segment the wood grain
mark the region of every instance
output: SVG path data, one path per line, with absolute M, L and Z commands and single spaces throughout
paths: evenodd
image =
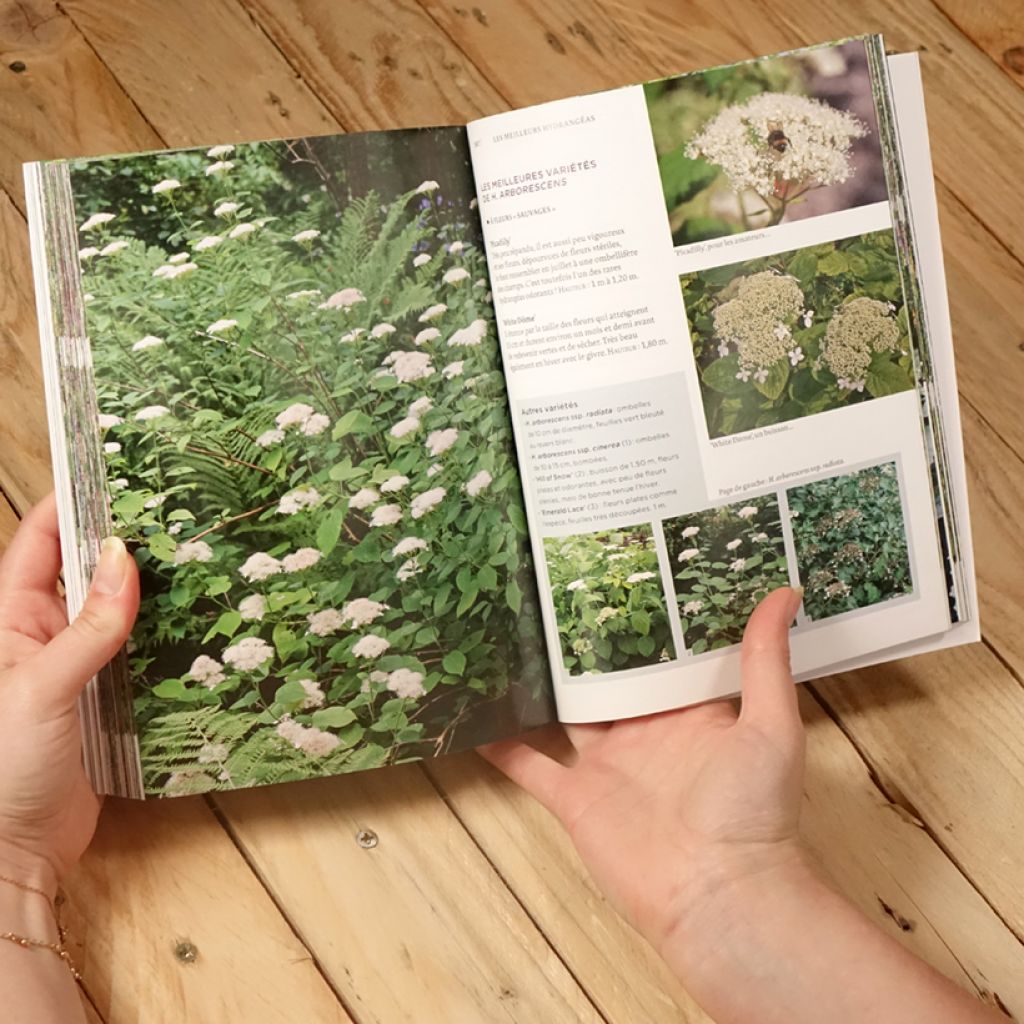
M 1019 85 L 1024 85 L 1024 7 L 1015 0 L 987 0 L 983 3 L 976 3 L 971 0 L 934 0 L 935 4 L 956 27 Z

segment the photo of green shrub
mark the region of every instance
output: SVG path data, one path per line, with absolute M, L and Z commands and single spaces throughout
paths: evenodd
M 680 278 L 709 437 L 721 437 L 853 405 L 914 388 L 914 375 L 908 326 L 892 232 L 887 230 L 689 274 Z
M 676 658 L 651 525 L 642 524 L 628 529 L 545 539 L 544 546 L 565 670 L 572 676 L 587 675 L 637 668 Z
M 771 494 L 684 515 L 662 522 L 673 573 L 673 581 L 686 649 L 696 655 L 740 643 L 746 623 L 758 602 L 770 592 L 789 583 L 777 495 Z
M 101 437 L 115 528 L 134 551 L 143 579 L 143 604 L 129 650 L 145 785 L 150 794 L 178 795 L 358 770 L 474 745 L 552 717 L 543 687 L 548 671 L 464 133 L 434 129 L 237 146 L 75 163 L 72 168 L 86 314 L 93 350 Z
M 805 589 L 804 609 L 810 619 L 819 620 L 912 593 L 913 587 L 897 467 L 893 461 L 844 475 L 825 479 L 788 490 L 787 495 L 800 579 Z
M 883 201 L 887 195 L 865 43 L 853 40 L 837 46 L 819 47 L 778 57 L 768 57 L 647 83 L 644 90 L 670 227 L 677 246 Z

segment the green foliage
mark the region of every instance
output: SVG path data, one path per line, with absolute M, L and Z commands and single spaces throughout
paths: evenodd
M 867 606 L 912 592 L 913 588 L 897 469 L 893 461 L 848 474 L 810 483 L 788 491 L 790 516 L 801 582 L 805 588 L 804 609 L 813 621 Z
M 205 174 L 211 159 L 195 152 L 90 163 L 73 172 L 80 218 L 110 211 L 116 218 L 81 234 L 83 247 L 114 249 L 81 261 L 114 520 L 140 565 L 144 594 L 130 658 L 147 791 L 165 795 L 250 785 L 376 766 L 489 739 L 505 704 L 525 726 L 547 718 L 543 645 L 493 318 L 464 150 L 448 153 L 448 135 L 424 133 L 428 171 L 450 171 L 445 190 L 407 188 L 386 201 L 372 191 L 351 195 L 356 172 L 336 153 L 340 175 L 296 198 L 297 170 L 275 146 L 237 147 L 222 173 Z M 173 177 L 181 186 L 154 196 L 152 185 Z M 495 715 L 471 715 L 482 704 Z
M 893 234 L 887 230 L 685 275 L 681 281 L 709 435 L 716 438 L 780 423 L 911 389 L 915 382 Z M 767 369 L 765 380 L 741 367 L 736 350 L 715 333 L 715 310 L 735 297 L 739 280 L 766 271 L 789 276 L 798 282 L 805 300 L 805 313 L 780 324 L 785 336 L 784 354 Z M 894 350 L 875 353 L 864 382 L 841 382 L 822 358 L 828 324 L 839 309 L 860 297 L 889 304 L 900 335 Z
M 666 520 L 663 524 L 686 648 L 696 655 L 740 643 L 745 625 L 757 603 L 771 591 L 789 584 L 777 496 L 771 494 Z
M 675 654 L 651 527 L 645 524 L 624 532 L 619 531 L 544 539 L 545 550 L 565 668 L 572 675 L 587 675 L 634 668 L 674 659 Z

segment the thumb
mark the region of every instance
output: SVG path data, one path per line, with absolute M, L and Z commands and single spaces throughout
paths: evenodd
M 793 727 L 800 728 L 800 719 L 796 692 L 789 661 L 789 629 L 802 600 L 803 588 L 786 588 L 776 589 L 759 603 L 746 625 L 741 654 L 742 698 L 740 719 L 759 724 L 767 731 Z
M 72 705 L 87 682 L 112 659 L 130 633 L 138 609 L 139 597 L 139 580 L 134 560 L 119 537 L 108 537 L 104 542 L 85 603 L 77 617 L 39 652 L 22 665 L 21 669 L 33 689 L 40 691 L 40 697 L 58 713 Z

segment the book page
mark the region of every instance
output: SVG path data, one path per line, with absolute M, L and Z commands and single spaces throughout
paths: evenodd
M 755 601 L 780 584 L 804 585 L 806 596 L 790 638 L 797 676 L 948 629 L 950 613 L 915 371 L 926 355 L 890 199 L 893 177 L 879 76 L 880 40 L 858 40 L 498 115 L 469 125 L 469 137 L 552 657 L 560 719 L 577 722 L 641 714 L 732 693 L 738 688 L 738 642 Z
M 289 140 L 38 165 L 29 172 L 39 270 L 60 329 L 44 331 L 44 354 L 54 389 L 55 445 L 64 464 L 62 512 L 79 603 L 99 539 L 113 529 L 130 544 L 142 575 L 143 599 L 127 662 L 141 785 L 147 795 L 172 796 L 334 774 L 412 760 L 514 734 L 553 718 L 546 654 L 464 129 L 452 128 Z M 118 791 L 117 766 L 99 764 L 97 785 Z

